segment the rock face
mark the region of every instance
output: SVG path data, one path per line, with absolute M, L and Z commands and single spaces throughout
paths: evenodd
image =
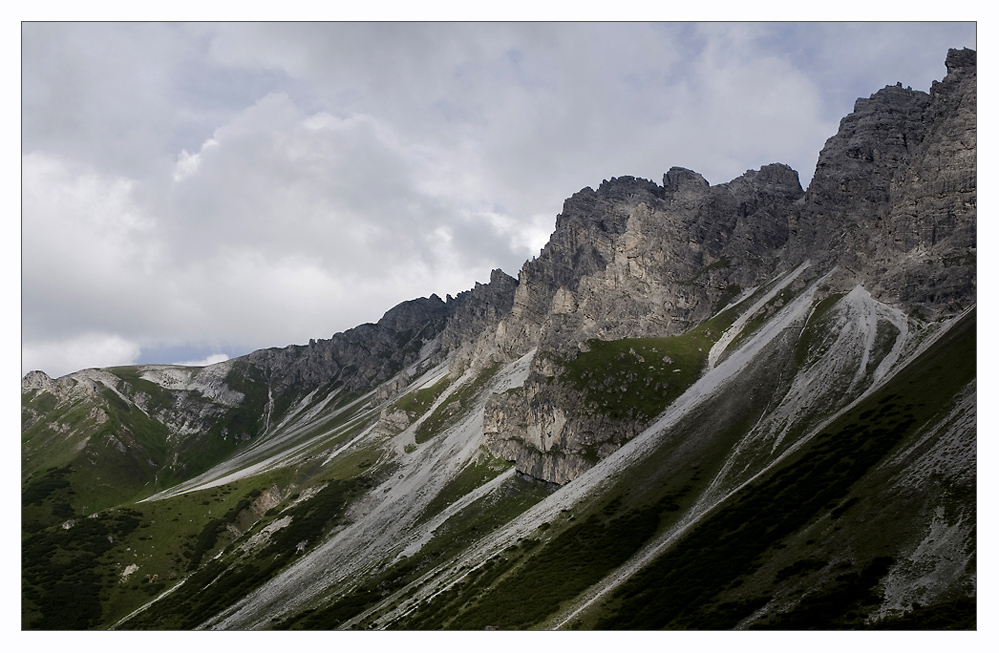
M 511 314 L 499 327 L 498 346 L 511 356 L 538 348 L 522 395 L 503 398 L 487 406 L 486 418 L 490 450 L 517 462 L 519 471 L 555 483 L 566 483 L 642 429 L 642 420 L 608 418 L 596 412 L 579 410 L 586 403 L 574 389 L 553 381 L 566 361 L 576 357 L 590 339 L 611 340 L 679 335 L 707 318 L 746 289 L 756 286 L 772 275 L 789 233 L 787 217 L 803 194 L 796 172 L 781 163 L 746 173 L 732 182 L 711 187 L 698 173 L 675 167 L 665 174 L 662 185 L 630 177 L 607 180 L 595 191 L 587 187 L 566 201 L 552 238 L 538 258 L 524 265 Z
M 946 59 L 948 74 L 942 82 L 934 82 L 929 94 L 893 85 L 857 102 L 853 113 L 842 120 L 838 133 L 827 141 L 797 221 L 798 227 L 792 250 L 799 258 L 827 248 L 829 257 L 857 273 L 861 281 L 880 299 L 916 310 L 933 319 L 959 311 L 975 293 L 976 240 L 976 52 L 951 50 Z
M 788 238 L 787 215 L 802 193 L 796 173 L 785 165 L 775 164 L 745 174 L 732 182 L 711 187 L 696 173 L 675 167 L 664 176 L 664 186 L 627 176 L 606 181 L 595 191 L 587 187 L 567 200 L 556 222 L 556 230 L 538 258 L 524 265 L 510 315 L 502 321 L 497 336 L 499 348 L 514 356 L 540 345 L 537 369 L 544 369 L 549 358 L 574 354 L 579 343 L 588 338 L 610 339 L 681 333 L 710 315 L 715 306 L 774 271 L 775 258 Z
M 498 269 L 492 271 L 490 280 L 443 302 L 437 295 L 404 302 L 391 309 L 375 324 L 365 324 L 337 334 L 326 340 L 311 341 L 309 345 L 255 351 L 244 358 L 246 362 L 259 370 L 275 394 L 289 393 L 298 396 L 318 387 L 337 386 L 349 393 L 361 394 L 378 386 L 405 369 L 407 376 L 415 376 L 473 342 L 484 329 L 495 329 L 497 322 L 510 311 L 518 281 Z
M 474 360 L 488 360 L 477 347 L 477 340 L 481 334 L 494 334 L 499 322 L 511 312 L 518 285 L 518 281 L 496 268 L 491 272 L 490 281 L 486 284 L 477 283 L 473 289 L 460 293 L 454 298 L 448 297 L 447 304 L 451 312 L 439 340 L 439 350 L 443 353 L 456 352 L 450 367 L 459 374 L 467 364 Z
M 335 383 L 342 385 L 347 392 L 362 393 L 385 381 L 405 367 L 418 360 L 421 349 L 439 335 L 451 310 L 438 296 L 407 301 L 391 309 L 375 324 L 365 324 L 335 335 L 327 340 L 312 341 L 308 346 L 292 346 L 279 349 L 260 350 L 247 355 L 246 362 L 262 371 L 263 377 L 272 382 L 274 393 L 319 387 Z
M 264 350 L 205 368 L 152 365 L 83 370 L 57 379 L 32 371 L 22 379 L 22 628 L 380 628 L 815 629 L 976 627 L 976 172 L 975 53 L 951 51 L 947 77 L 925 94 L 893 85 L 859 101 L 823 150 L 807 192 L 792 169 L 773 163 L 713 187 L 692 170 L 672 167 L 659 182 L 617 177 L 566 199 L 549 244 L 513 278 L 499 270 L 457 297 L 417 299 L 394 306 L 381 319 L 306 345 Z M 65 611 L 66 587 L 89 609 Z
M 809 191 L 802 191 L 795 171 L 775 163 L 713 187 L 694 171 L 674 167 L 664 176 L 662 185 L 629 176 L 606 181 L 595 191 L 587 187 L 566 201 L 550 241 L 537 259 L 524 265 L 510 316 L 501 323 L 495 338 L 498 348 L 513 356 L 538 348 L 522 394 L 497 398 L 487 407 L 486 425 L 490 450 L 516 462 L 520 471 L 557 483 L 567 482 L 639 431 L 645 422 L 632 416 L 619 421 L 587 411 L 585 398 L 564 383 L 553 382 L 568 361 L 587 349 L 587 341 L 676 336 L 711 317 L 735 297 L 808 260 L 812 277 L 838 267 L 842 287 L 860 282 L 879 299 L 932 319 L 955 314 L 975 300 L 976 231 L 976 53 L 952 50 L 947 57 L 948 76 L 926 93 L 892 85 L 858 102 L 824 146 Z
M 638 433 L 651 416 L 597 411 L 579 386 L 563 379 L 567 366 L 596 341 L 679 336 L 744 296 L 809 260 L 808 279 L 837 268 L 831 283 L 846 290 L 859 282 L 880 300 L 933 320 L 955 314 L 976 298 L 976 54 L 953 49 L 947 56 L 948 76 L 925 93 L 895 85 L 860 100 L 822 149 L 810 188 L 802 191 L 796 171 L 776 162 L 727 182 L 711 187 L 699 173 L 673 166 L 658 183 L 632 177 L 606 179 L 596 190 L 586 187 L 566 200 L 549 242 L 537 258 L 524 264 L 517 280 L 495 269 L 488 282 L 444 301 L 435 295 L 402 303 L 388 311 L 376 324 L 365 324 L 305 346 L 260 350 L 227 365 L 222 385 L 268 403 L 240 426 L 244 438 L 254 438 L 300 398 L 323 388 L 355 397 L 377 387 L 376 400 L 388 399 L 428 368 L 448 360 L 455 379 L 469 367 L 511 361 L 535 351 L 524 387 L 489 402 L 484 421 L 488 447 L 494 454 L 516 462 L 520 472 L 563 485 Z M 65 393 L 70 386 L 98 388 L 92 378 L 52 379 L 33 371 L 22 382 L 23 389 Z M 196 430 L 204 415 L 172 420 L 178 432 Z
M 930 318 L 953 312 L 975 295 L 977 252 L 976 228 L 977 192 L 976 52 L 952 50 L 947 59 L 948 77 L 931 87 L 931 99 L 924 119 L 929 126 L 924 138 L 914 150 L 910 163 L 893 179 L 884 239 L 871 265 L 872 287 L 888 301 L 921 308 Z

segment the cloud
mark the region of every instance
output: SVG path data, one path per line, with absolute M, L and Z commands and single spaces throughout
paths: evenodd
M 468 271 L 486 277 L 491 267 L 519 268 L 525 256 L 525 245 L 508 226 L 497 244 L 498 227 L 493 213 L 481 209 L 482 200 L 455 192 L 451 179 L 458 175 L 448 151 L 404 137 L 397 130 L 364 113 L 341 119 L 327 112 L 307 113 L 285 94 L 266 96 L 217 130 L 197 155 L 182 154 L 183 173 L 160 206 L 169 206 L 168 227 L 177 261 L 200 267 L 207 261 L 255 252 L 257 261 L 283 262 L 279 265 L 315 268 L 342 283 L 372 285 L 402 276 L 427 283 L 423 292 L 456 292 L 468 285 Z M 472 253 L 469 241 L 449 243 L 445 235 L 470 229 L 469 240 L 489 244 Z M 441 281 L 456 272 L 455 265 L 466 271 L 461 286 L 441 288 Z
M 215 364 L 229 360 L 229 356 L 222 353 L 212 354 L 201 360 L 193 361 L 177 362 L 173 365 L 195 367 L 203 367 Z
M 29 154 L 22 157 L 22 266 L 23 326 L 38 337 L 64 336 L 80 331 L 111 332 L 110 324 L 133 313 L 136 306 L 142 306 L 144 297 L 143 285 L 160 262 L 161 248 L 156 239 L 156 223 L 133 201 L 134 181 L 101 175 L 42 154 Z
M 365 115 L 342 120 L 323 113 L 306 115 L 287 96 L 269 95 L 222 127 L 194 155 L 182 152 L 168 184 L 102 175 L 44 154 L 24 155 L 22 198 L 27 221 L 24 230 L 24 326 L 29 338 L 69 338 L 81 325 L 104 326 L 152 351 L 185 342 L 225 342 L 241 354 L 259 347 L 306 341 L 376 319 L 395 303 L 434 292 L 455 294 L 471 285 L 468 279 L 485 280 L 496 259 L 494 216 L 481 217 L 428 192 L 420 176 L 435 167 L 420 165 L 428 156 Z M 471 224 L 472 240 L 485 233 L 486 253 L 469 266 L 470 255 L 449 234 Z M 515 249 L 517 238 L 507 224 L 504 237 Z M 69 306 L 74 320 L 60 319 Z
M 188 360 L 224 350 L 236 356 L 255 348 L 305 342 L 379 318 L 390 306 L 413 297 L 460 293 L 499 267 L 513 275 L 546 242 L 565 197 L 612 176 L 635 175 L 657 180 L 673 164 L 693 168 L 717 184 L 776 160 L 790 164 L 807 184 L 820 148 L 856 99 L 897 81 L 917 87 L 943 75 L 945 48 L 974 44 L 974 24 L 418 23 L 240 23 L 222 24 L 26 23 L 22 28 L 22 329 L 28 349 L 98 333 L 132 344 L 142 352 L 183 352 L 168 360 Z
M 114 334 L 96 333 L 87 333 L 63 339 L 33 340 L 22 342 L 21 351 L 21 375 L 33 370 L 42 370 L 54 378 L 85 368 L 117 366 L 134 364 L 140 355 L 140 348 L 136 343 Z
M 218 146 L 218 141 L 212 138 L 203 143 L 199 151 L 193 154 L 189 153 L 186 149 L 182 149 L 176 164 L 173 175 L 173 180 L 178 183 L 185 178 L 197 172 L 201 162 L 202 157 L 205 151 Z
M 197 55 L 191 43 L 176 26 L 160 23 L 119 24 L 109 23 L 27 23 L 22 23 L 22 135 L 25 142 L 35 148 L 88 162 L 97 171 L 120 174 L 126 172 L 145 174 L 161 164 L 185 113 L 173 88 L 174 72 Z

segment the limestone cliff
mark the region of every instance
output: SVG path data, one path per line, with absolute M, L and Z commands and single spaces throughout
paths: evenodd
M 796 219 L 790 252 L 799 257 L 822 255 L 855 272 L 875 296 L 934 318 L 960 311 L 975 294 L 976 240 L 976 52 L 951 50 L 946 59 L 948 74 L 942 82 L 934 82 L 929 94 L 893 85 L 857 102 L 853 113 L 842 120 L 838 133 L 828 140 L 819 157 L 815 175 Z
M 56 379 L 35 371 L 22 378 L 22 628 L 251 629 L 397 628 L 402 629 L 938 629 L 977 628 L 976 131 L 975 53 L 950 51 L 947 77 L 925 93 L 891 85 L 858 103 L 827 142 L 807 192 L 789 167 L 773 163 L 713 187 L 694 171 L 674 166 L 659 182 L 618 176 L 566 199 L 548 246 L 514 278 L 498 270 L 459 296 L 402 302 L 377 321 L 307 344 L 264 350 L 205 368 L 147 365 L 84 370 Z
M 845 290 L 860 282 L 881 300 L 927 318 L 954 315 L 975 300 L 976 226 L 976 97 L 975 52 L 951 50 L 947 58 L 948 76 L 926 93 L 895 85 L 860 100 L 822 150 L 810 188 L 803 192 L 796 173 L 784 164 L 772 164 L 712 187 L 697 172 L 675 167 L 665 173 L 662 185 L 628 176 L 604 181 L 597 190 L 585 188 L 566 201 L 552 236 L 539 257 L 523 266 L 510 314 L 488 338 L 491 346 L 511 357 L 536 348 L 529 376 L 520 392 L 495 397 L 486 408 L 485 426 L 491 451 L 517 463 L 519 471 L 556 483 L 566 483 L 641 430 L 652 416 L 634 413 L 607 415 L 565 374 L 566 364 L 590 348 L 588 342 L 678 336 L 716 314 L 734 299 L 742 297 L 809 261 L 808 270 L 787 289 L 795 293 L 806 281 L 836 269 L 826 291 Z M 647 374 L 646 382 L 669 385 Z M 627 377 L 619 392 L 631 392 Z M 780 308 L 779 298 L 767 310 Z

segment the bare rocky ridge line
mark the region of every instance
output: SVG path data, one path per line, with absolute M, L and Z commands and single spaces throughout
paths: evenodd
M 839 266 L 835 289 L 848 290 L 859 282 L 875 296 L 908 313 L 935 320 L 961 312 L 975 297 L 975 53 L 952 50 L 947 57 L 948 76 L 928 94 L 894 85 L 858 102 L 823 149 L 809 191 L 801 191 L 795 171 L 776 163 L 712 188 L 695 172 L 674 167 L 664 176 L 663 185 L 627 177 L 604 182 L 596 192 L 587 188 L 566 201 L 552 238 L 537 260 L 524 265 L 510 317 L 484 337 L 495 350 L 507 351 L 530 345 L 539 348 L 523 395 L 496 406 L 509 431 L 498 425 L 488 444 L 494 453 L 516 461 L 521 471 L 561 484 L 571 480 L 590 464 L 582 456 L 583 449 L 597 450 L 602 458 L 636 432 L 634 423 L 618 424 L 570 414 L 580 398 L 549 382 L 559 371 L 559 360 L 574 357 L 589 338 L 611 339 L 679 334 L 710 317 L 727 291 L 754 287 L 810 258 L 818 275 Z M 602 443 L 583 434 L 604 432 Z
M 22 379 L 22 470 L 57 487 L 56 464 L 85 470 L 97 484 L 105 469 L 127 469 L 119 506 L 139 501 L 143 510 L 188 504 L 192 492 L 267 484 L 251 503 L 253 518 L 224 525 L 234 549 L 218 544 L 211 569 L 224 568 L 203 590 L 255 566 L 266 542 L 301 525 L 304 514 L 291 511 L 342 480 L 353 483 L 340 513 L 323 532 L 271 556 L 286 557 L 238 597 L 205 611 L 200 628 L 239 629 L 299 624 L 377 592 L 337 627 L 397 627 L 421 622 L 430 604 L 474 612 L 481 596 L 462 595 L 491 560 L 535 537 L 543 549 L 573 527 L 567 514 L 635 509 L 680 491 L 683 506 L 614 568 L 532 626 L 551 628 L 591 624 L 610 596 L 728 506 L 755 481 L 773 474 L 832 422 L 884 387 L 966 320 L 976 305 L 975 53 L 950 51 L 947 77 L 927 94 L 893 85 L 859 101 L 824 147 L 811 186 L 803 191 L 794 170 L 778 162 L 712 187 L 696 172 L 674 166 L 657 182 L 629 177 L 608 179 L 567 199 L 542 254 L 524 265 L 517 279 L 495 269 L 488 282 L 444 301 L 436 296 L 401 303 L 377 321 L 301 346 L 262 350 L 205 369 L 154 365 L 77 372 L 58 379 L 33 371 Z M 796 532 L 801 555 L 770 552 L 745 587 L 776 582 L 773 599 L 740 623 L 751 624 L 808 603 L 799 593 L 839 582 L 836 564 L 867 564 L 855 546 L 895 556 L 881 577 L 882 600 L 864 613 L 869 620 L 904 613 L 928 598 L 939 603 L 975 594 L 974 508 L 960 502 L 975 492 L 976 385 L 954 388 L 954 403 L 923 423 L 858 482 L 870 494 L 831 502 Z M 457 522 L 476 518 L 474 507 L 529 479 L 544 491 L 516 516 L 469 536 Z M 891 520 L 884 510 L 900 510 L 910 517 L 885 547 L 867 530 L 864 519 Z M 150 602 L 160 608 L 194 594 L 189 575 Z M 133 604 L 115 627 L 158 622 Z M 416 570 L 400 586 L 379 578 L 409 560 Z M 715 601 L 738 608 L 748 595 L 723 585 Z M 613 508 L 623 496 L 634 502 L 626 508 Z
M 566 200 L 549 243 L 535 260 L 525 263 L 517 280 L 495 269 L 489 281 L 444 302 L 435 295 L 399 304 L 378 321 L 307 345 L 257 351 L 241 359 L 260 372 L 271 398 L 333 383 L 347 392 L 364 393 L 382 385 L 380 399 L 403 388 L 411 377 L 447 359 L 454 377 L 471 365 L 510 361 L 537 349 L 523 396 L 508 398 L 500 409 L 511 432 L 496 431 L 488 445 L 495 454 L 517 461 L 520 471 L 563 485 L 590 465 L 582 451 L 595 449 L 602 458 L 637 432 L 631 423 L 614 424 L 566 413 L 579 398 L 550 383 L 564 360 L 575 357 L 588 340 L 677 335 L 710 317 L 727 294 L 752 288 L 810 258 L 819 274 L 839 265 L 847 288 L 858 282 L 879 298 L 928 319 L 958 313 L 975 294 L 975 53 L 955 50 L 947 55 L 948 76 L 927 94 L 893 85 L 859 101 L 823 149 L 810 188 L 803 192 L 793 169 L 774 163 L 713 188 L 696 172 L 672 167 L 660 184 L 631 177 L 614 178 Z M 214 371 L 214 386 L 188 386 L 227 406 L 239 395 L 221 382 L 233 361 L 204 369 Z M 161 366 L 147 377 L 165 387 L 175 387 L 185 372 Z M 22 382 L 23 389 L 52 387 L 33 371 Z M 596 429 L 610 435 L 601 442 L 581 435 Z M 527 449 L 515 443 L 533 441 Z

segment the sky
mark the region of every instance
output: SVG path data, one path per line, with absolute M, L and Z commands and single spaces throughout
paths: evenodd
M 924 91 L 944 76 L 947 48 L 977 48 L 975 23 L 76 23 L 21 23 L 21 373 L 40 368 L 54 377 L 89 367 L 150 363 L 207 364 L 267 347 L 306 343 L 381 317 L 399 302 L 436 293 L 441 299 L 486 282 L 493 267 L 513 275 L 545 245 L 566 197 L 615 176 L 632 175 L 658 181 L 672 165 L 694 169 L 715 185 L 772 162 L 788 163 L 807 188 L 820 150 L 856 101 L 896 82 Z

